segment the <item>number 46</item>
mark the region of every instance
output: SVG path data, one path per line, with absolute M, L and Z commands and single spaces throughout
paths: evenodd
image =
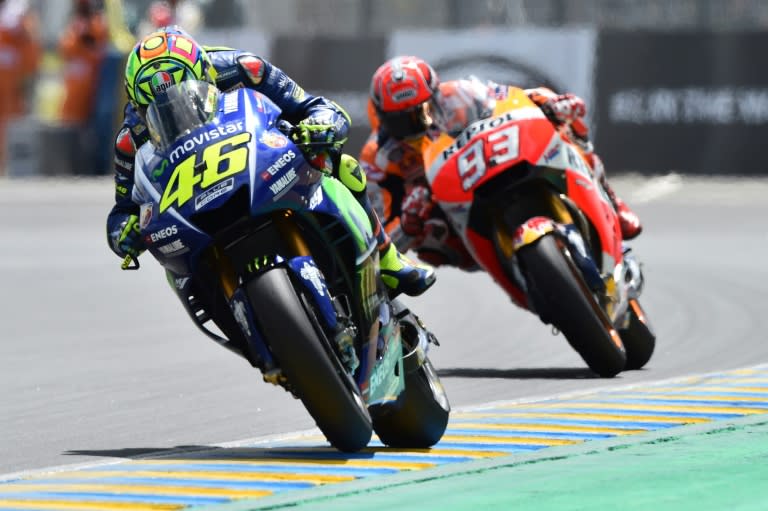
M 176 207 L 180 207 L 193 197 L 195 185 L 200 184 L 201 189 L 205 189 L 225 178 L 246 170 L 248 161 L 248 148 L 246 144 L 250 141 L 251 134 L 246 132 L 238 134 L 208 146 L 202 153 L 200 164 L 196 165 L 199 153 L 194 154 L 178 164 L 169 179 L 160 202 L 159 210 L 161 214 L 175 203 Z M 204 168 L 202 175 L 196 172 L 200 167 Z M 224 168 L 220 172 L 220 167 Z

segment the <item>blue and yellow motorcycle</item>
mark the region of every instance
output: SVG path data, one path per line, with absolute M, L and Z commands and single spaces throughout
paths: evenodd
M 426 449 L 440 440 L 446 428 L 450 408 L 445 391 L 426 353 L 436 338 L 410 310 L 389 294 L 379 275 L 377 245 L 364 210 L 344 184 L 312 167 L 290 135 L 291 126 L 280 120 L 280 109 L 264 95 L 244 89 L 223 93 L 205 82 L 185 82 L 170 88 L 145 112 L 151 139 L 137 153 L 133 199 L 140 207 L 140 226 L 149 252 L 165 268 L 168 280 L 196 325 L 210 338 L 243 357 L 261 371 L 265 381 L 282 386 L 302 402 L 332 446 L 348 453 L 367 446 L 374 430 L 385 445 Z M 122 266 L 127 269 L 139 268 L 139 260 L 129 257 Z

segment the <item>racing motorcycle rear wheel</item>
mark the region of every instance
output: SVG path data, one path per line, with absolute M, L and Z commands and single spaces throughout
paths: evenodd
M 251 302 L 257 324 L 286 378 L 291 389 L 304 405 L 332 446 L 343 452 L 355 452 L 365 447 L 371 439 L 373 428 L 371 419 L 364 401 L 355 383 L 345 370 L 323 335 L 316 316 L 299 297 L 285 269 L 275 268 L 258 276 L 247 284 L 247 293 Z
M 405 375 L 405 388 L 395 402 L 370 407 L 375 431 L 382 443 L 390 447 L 403 448 L 429 448 L 441 439 L 446 429 L 449 417 L 450 408 L 445 391 L 435 369 L 427 358 L 419 368 Z
M 644 311 L 640 305 L 638 299 L 631 299 L 629 305 L 629 323 L 626 329 L 619 330 L 620 335 L 626 350 L 627 361 L 625 369 L 632 370 L 640 369 L 648 363 L 654 351 L 656 335 Z
M 571 345 L 594 372 L 603 377 L 613 377 L 625 368 L 626 353 L 618 333 L 586 284 L 575 264 L 571 259 L 564 243 L 554 233 L 542 237 L 535 242 L 519 249 L 516 255 L 525 276 L 534 305 L 542 320 L 552 324 L 562 332 Z

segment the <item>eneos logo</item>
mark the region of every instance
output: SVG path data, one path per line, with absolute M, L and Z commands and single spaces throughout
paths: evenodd
M 154 243 L 158 241 L 163 240 L 171 236 L 178 234 L 178 228 L 175 224 L 171 226 L 152 233 L 146 236 L 145 241 L 148 243 Z

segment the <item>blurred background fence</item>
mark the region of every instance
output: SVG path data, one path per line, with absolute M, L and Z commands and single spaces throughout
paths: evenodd
M 122 61 L 133 41 L 156 25 L 175 19 L 204 44 L 235 46 L 269 58 L 311 92 L 332 97 L 351 113 L 355 127 L 347 150 L 355 154 L 367 134 L 366 100 L 370 75 L 386 58 L 399 54 L 414 54 L 430 60 L 444 79 L 474 73 L 480 77 L 523 86 L 546 85 L 587 98 L 596 145 L 612 172 L 743 174 L 763 174 L 762 142 L 768 135 L 768 77 L 763 54 L 768 42 L 768 0 L 355 0 L 186 0 L 168 3 L 149 0 L 0 0 L 0 25 L 9 27 L 0 39 L 0 64 L 6 77 L 20 69 L 18 43 L 22 32 L 11 30 L 25 12 L 35 20 L 28 32 L 39 44 L 37 66 L 6 94 L 18 94 L 20 109 L 0 109 L 0 123 L 7 126 L 2 145 L 5 173 L 12 176 L 66 174 L 110 174 L 112 134 L 123 116 Z M 65 51 L 63 37 L 68 33 L 76 33 L 75 51 Z M 106 26 L 107 38 L 100 39 L 98 24 Z

